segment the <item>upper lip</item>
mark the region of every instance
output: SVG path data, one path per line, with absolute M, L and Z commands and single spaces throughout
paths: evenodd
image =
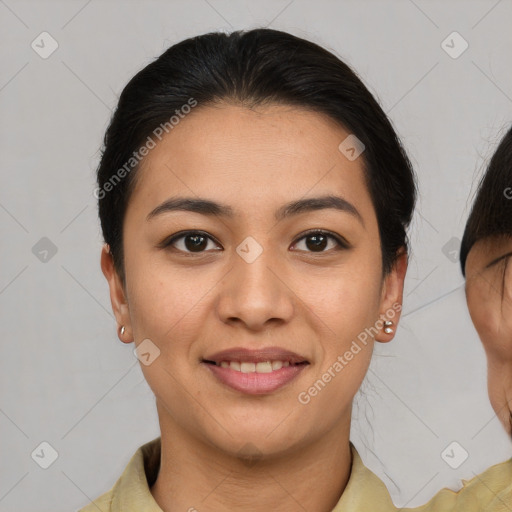
M 283 349 L 279 347 L 268 347 L 255 350 L 242 347 L 235 347 L 235 348 L 223 350 L 204 357 L 203 361 L 210 361 L 218 364 L 223 361 L 232 361 L 253 362 L 255 363 L 269 361 L 288 361 L 292 364 L 302 363 L 304 362 L 309 363 L 307 359 L 291 351 Z

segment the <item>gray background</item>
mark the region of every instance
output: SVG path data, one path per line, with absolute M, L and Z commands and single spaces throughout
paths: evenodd
M 485 356 L 466 309 L 462 276 L 455 258 L 477 179 L 504 128 L 512 121 L 511 1 L 336 1 L 275 0 L 245 1 L 213 0 L 125 2 L 109 1 L 0 1 L 1 108 L 0 273 L 1 356 L 0 361 L 0 511 L 68 511 L 83 506 L 113 485 L 136 448 L 159 434 L 153 395 L 145 382 L 132 348 L 118 341 L 107 288 L 99 266 L 101 238 L 92 188 L 102 137 L 118 95 L 131 76 L 170 45 L 187 37 L 210 31 L 268 26 L 289 31 L 325 46 L 354 67 L 391 117 L 412 159 L 419 177 L 420 199 L 411 232 L 413 252 L 406 285 L 405 313 L 396 338 L 391 344 L 379 345 L 354 413 L 353 440 L 366 463 L 385 481 L 397 505 L 419 506 L 444 485 L 458 490 L 461 478 L 467 479 L 512 455 L 512 447 L 487 401 Z M 452 469 L 440 455 L 451 442 L 457 441 L 470 455 L 458 469 Z M 59 453 L 49 469 L 42 469 L 30 455 L 45 440 Z M 455 30 L 470 44 L 465 52 L 453 59 L 441 44 Z M 30 45 L 46 30 L 60 46 L 45 60 Z M 45 257 L 32 248 L 46 236 L 58 251 Z M 462 40 L 448 40 L 453 52 L 460 52 Z

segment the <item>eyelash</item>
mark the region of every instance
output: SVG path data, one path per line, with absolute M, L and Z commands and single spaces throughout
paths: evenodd
M 512 252 L 509 252 L 499 257 L 492 261 L 487 265 L 486 264 L 486 268 L 489 268 L 503 261 L 512 256 Z
M 333 249 L 324 250 L 316 252 L 317 251 L 300 251 L 303 252 L 308 252 L 312 254 L 321 254 L 328 253 L 332 250 L 338 251 L 351 248 L 350 244 L 340 236 L 328 231 L 324 230 L 313 229 L 302 234 L 293 244 L 294 245 L 298 244 L 302 240 L 312 236 L 319 235 L 328 237 L 335 242 L 337 246 Z M 209 239 L 220 245 L 213 237 L 202 231 L 184 231 L 171 236 L 171 237 L 164 240 L 158 247 L 167 249 L 171 248 L 186 254 L 188 255 L 203 254 L 207 252 L 206 250 L 195 252 L 173 248 L 172 245 L 177 241 L 191 235 L 199 235 Z

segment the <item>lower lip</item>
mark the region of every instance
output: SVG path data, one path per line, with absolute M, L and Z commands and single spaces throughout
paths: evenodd
M 206 363 L 201 363 L 207 366 L 213 374 L 219 381 L 233 389 L 248 394 L 258 395 L 272 392 L 284 386 L 297 377 L 300 372 L 308 365 L 304 364 L 296 365 L 292 365 L 267 373 L 256 373 L 258 372 L 244 373 L 228 368 Z

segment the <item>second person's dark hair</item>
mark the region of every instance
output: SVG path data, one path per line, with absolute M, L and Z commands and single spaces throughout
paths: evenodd
M 383 266 L 385 274 L 390 270 L 400 248 L 407 245 L 406 229 L 410 222 L 416 198 L 414 174 L 409 160 L 389 120 L 373 96 L 351 69 L 333 54 L 316 44 L 285 32 L 268 29 L 255 29 L 230 33 L 210 33 L 187 39 L 172 46 L 157 59 L 135 75 L 125 87 L 105 135 L 103 152 L 97 173 L 99 214 L 104 240 L 109 244 L 116 269 L 124 281 L 122 230 L 125 211 L 135 182 L 137 166 L 127 172 L 126 164 L 157 127 L 165 122 L 193 98 L 198 108 L 223 100 L 235 102 L 251 107 L 266 104 L 282 104 L 313 110 L 327 115 L 357 137 L 366 146 L 362 155 L 367 185 L 376 211 L 380 234 Z M 113 177 L 124 165 L 126 178 L 112 182 Z
M 462 273 L 465 275 L 465 266 L 468 253 L 476 242 L 490 236 L 501 236 L 512 237 L 512 125 L 501 140 L 489 163 L 488 167 L 478 186 L 477 195 L 467 222 L 461 244 L 460 259 Z

